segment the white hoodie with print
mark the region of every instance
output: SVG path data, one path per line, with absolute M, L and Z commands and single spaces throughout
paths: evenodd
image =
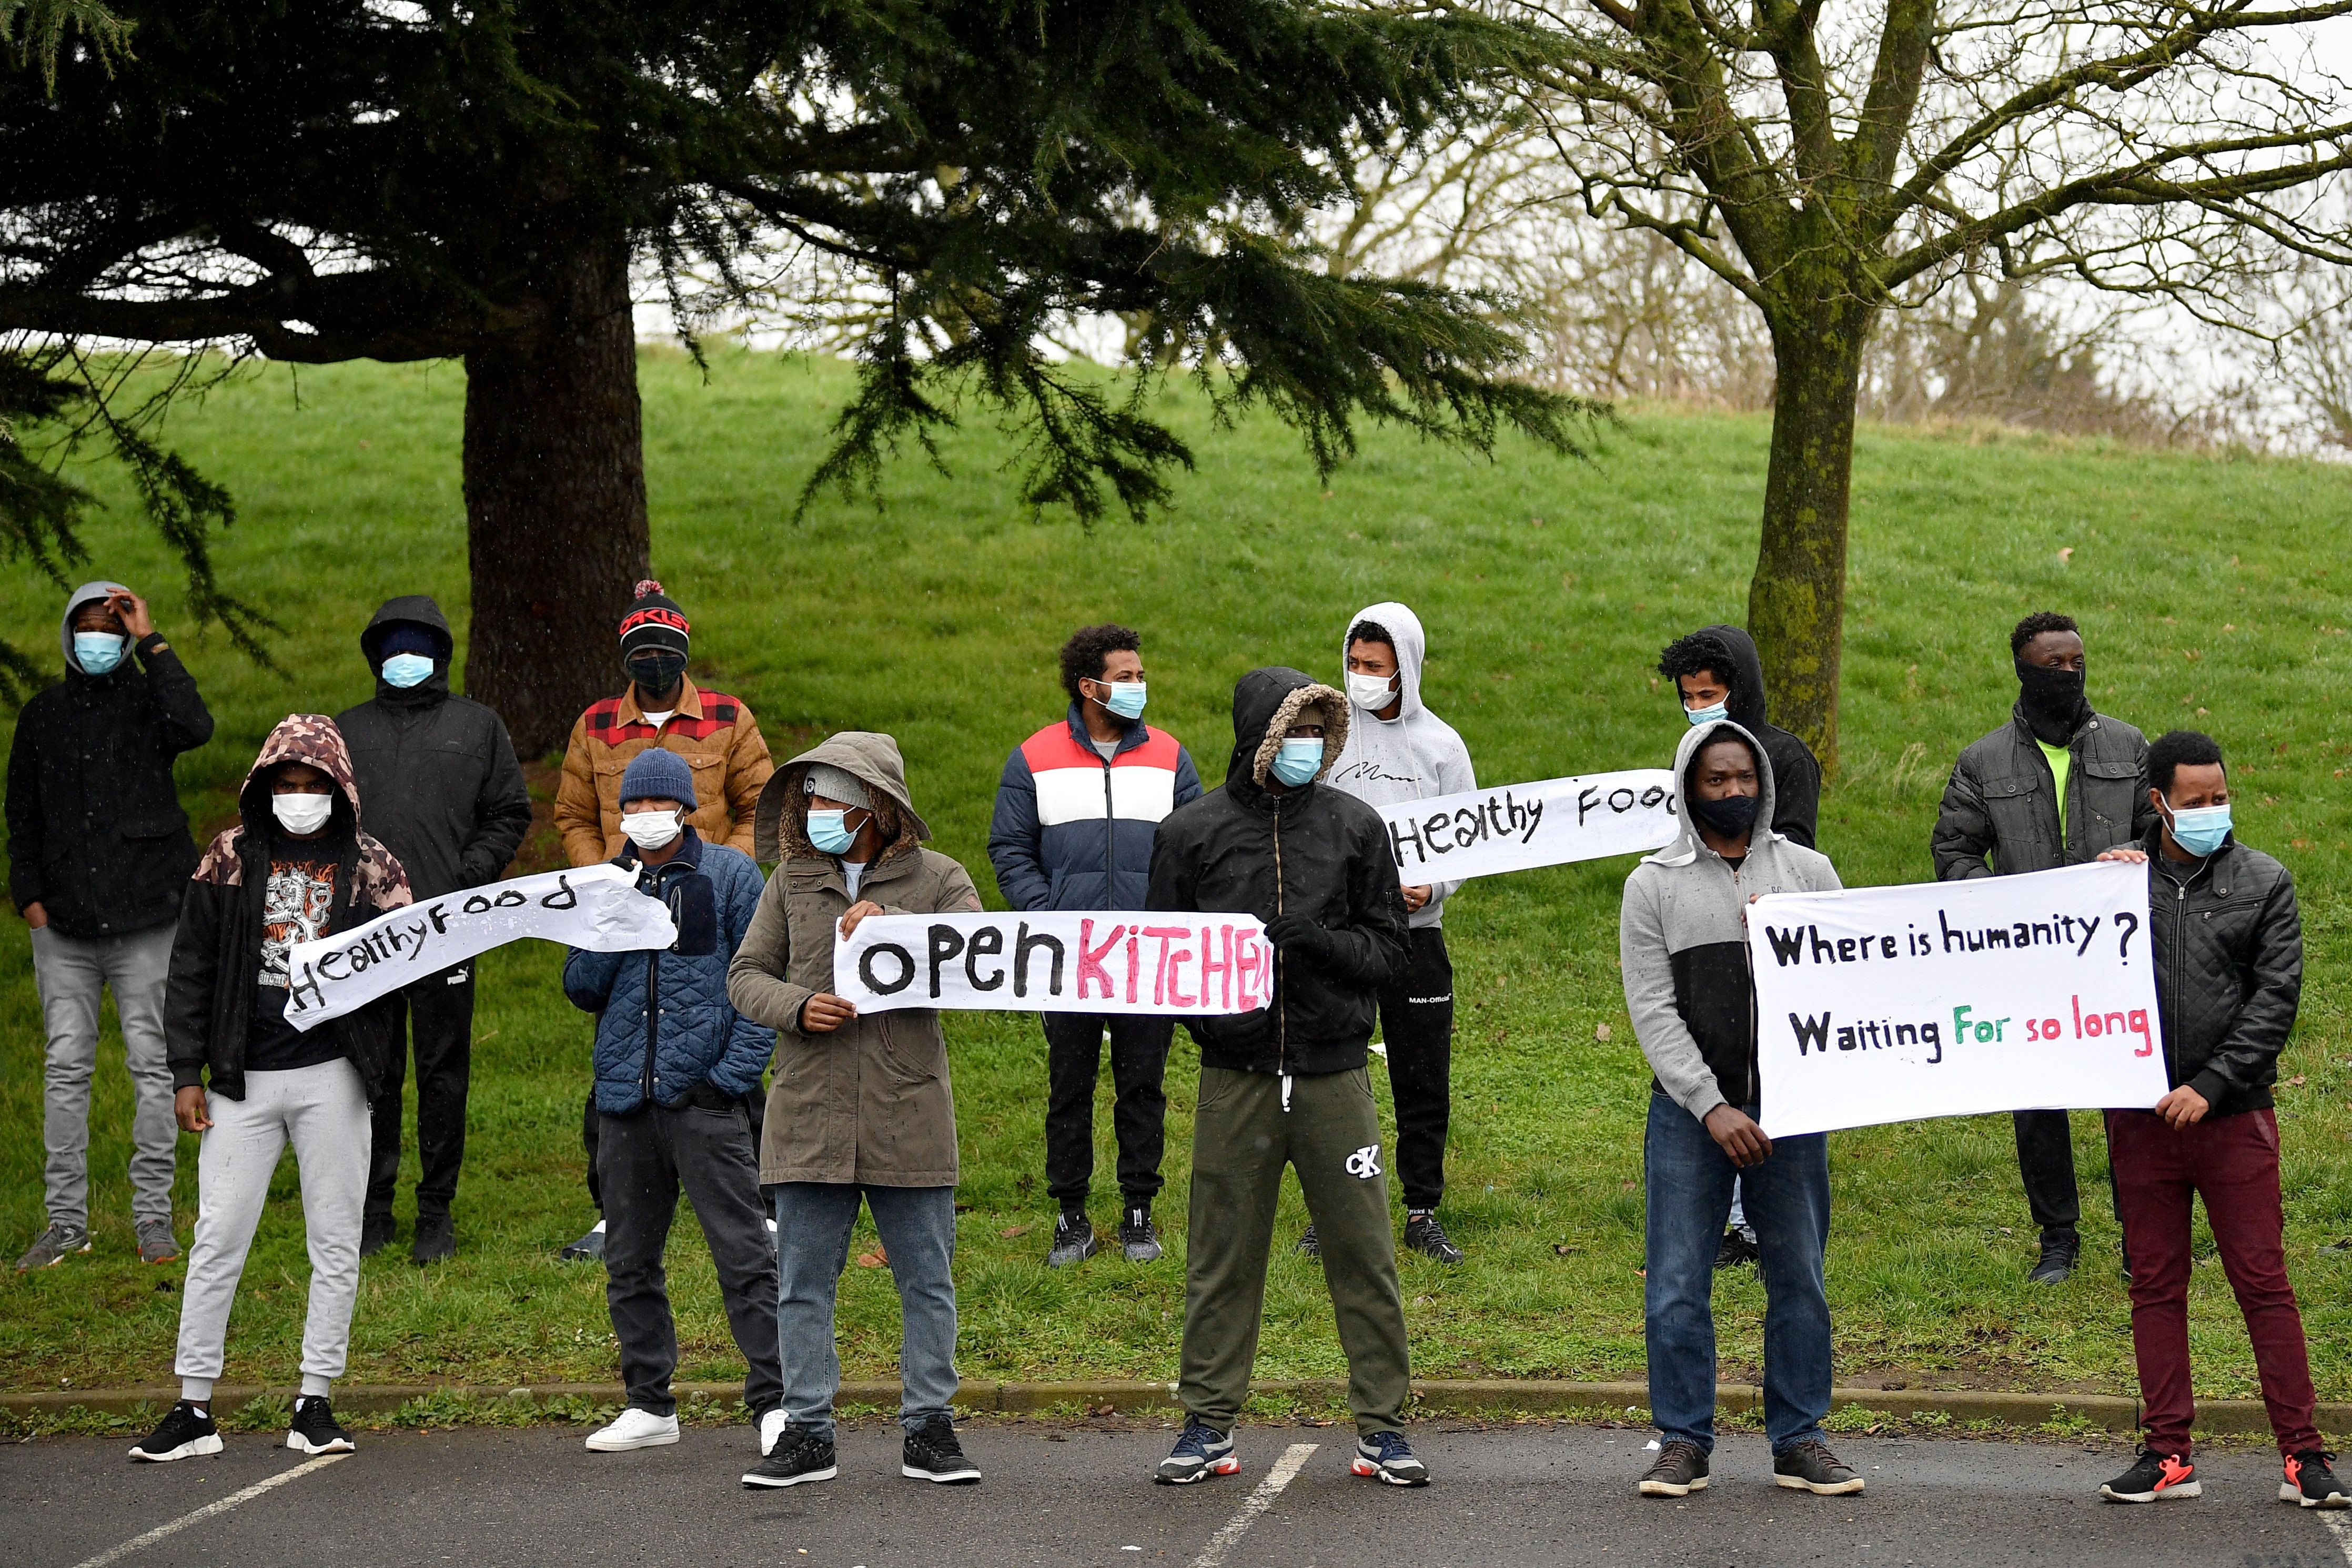
M 1354 709 L 1345 748 L 1324 781 L 1375 808 L 1475 789 L 1476 782 L 1470 756 L 1458 733 L 1423 705 L 1420 687 L 1425 652 L 1424 632 L 1415 613 L 1401 602 L 1386 601 L 1368 606 L 1350 618 L 1343 631 L 1341 662 L 1344 683 L 1348 632 L 1363 622 L 1376 622 L 1391 634 L 1399 667 L 1401 704 L 1396 718 L 1385 721 L 1360 706 Z M 1444 902 L 1459 884 L 1459 880 L 1433 882 L 1431 901 L 1409 916 L 1413 929 L 1441 925 Z

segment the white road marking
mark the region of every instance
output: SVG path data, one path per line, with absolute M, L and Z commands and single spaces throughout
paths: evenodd
M 1231 1550 L 1296 1476 L 1318 1446 L 1310 1442 L 1290 1445 L 1235 1514 L 1213 1536 L 1190 1568 L 1219 1568 Z M 95 1568 L 88 1563 L 81 1568 Z
M 347 1458 L 348 1452 L 319 1457 L 272 1476 L 141 1534 L 78 1564 L 75 1568 L 104 1568 L 189 1526 L 233 1510 L 271 1490 Z
M 2317 1511 L 2320 1521 L 2331 1533 L 2348 1563 L 2352 1563 L 2352 1514 L 2336 1511 Z

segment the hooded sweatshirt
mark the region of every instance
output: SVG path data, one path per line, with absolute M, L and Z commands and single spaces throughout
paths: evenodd
M 383 640 L 396 625 L 419 626 L 435 639 L 435 673 L 416 687 L 396 688 L 377 674 L 375 697 L 337 716 L 372 829 L 404 864 L 417 899 L 428 899 L 499 879 L 530 827 L 532 802 L 504 722 L 490 707 L 451 694 L 448 679 L 455 643 L 446 620 L 433 599 L 415 594 L 384 602 L 360 635 L 361 648 L 371 672 L 381 672 Z
M 1747 854 L 1737 870 L 1701 841 L 1685 807 L 1675 843 L 1643 859 L 1627 878 L 1621 914 L 1620 960 L 1626 1003 L 1636 1037 L 1655 1074 L 1654 1086 L 1698 1119 L 1722 1103 L 1746 1107 L 1759 1101 L 1754 995 L 1746 939 L 1746 910 L 1750 898 L 1765 894 L 1833 890 L 1843 885 L 1827 857 L 1761 825 L 1772 820 L 1777 800 L 1769 756 L 1759 758 L 1759 804 Z M 1756 741 L 1738 725 L 1720 720 L 1689 728 L 1677 748 L 1674 771 L 1685 791 L 1692 761 L 1708 739 L 1721 732 Z
M 1237 685 L 1234 701 L 1234 744 L 1223 786 L 1171 814 L 1161 824 L 1154 848 L 1147 907 L 1154 911 L 1247 913 L 1267 922 L 1285 913 L 1310 914 L 1329 936 L 1330 952 L 1320 960 L 1288 952 L 1278 956 L 1269 1004 L 1255 1013 L 1186 1020 L 1206 1066 L 1267 1073 L 1314 1074 L 1353 1070 L 1365 1064 L 1380 990 L 1400 977 L 1408 956 L 1408 930 L 1402 890 L 1386 828 L 1370 808 L 1323 781 L 1345 749 L 1353 722 L 1345 695 L 1294 669 L 1276 667 L 1253 671 Z M 1325 760 L 1317 780 L 1276 793 L 1265 784 L 1285 732 L 1309 708 L 1318 710 L 1325 730 Z
M 1774 774 L 1778 795 L 1770 827 L 1806 848 L 1816 848 L 1822 772 L 1817 759 L 1800 737 L 1768 723 L 1768 700 L 1759 652 L 1750 635 L 1737 625 L 1718 624 L 1702 628 L 1700 633 L 1722 643 L 1736 666 L 1730 672 L 1717 672 L 1730 676 L 1730 695 L 1726 704 L 1727 716 L 1763 746 Z
M 63 680 L 32 695 L 18 715 L 7 766 L 5 810 L 12 897 L 19 909 L 38 902 L 56 933 L 83 940 L 153 930 L 174 921 L 196 853 L 173 779 L 173 758 L 209 741 L 215 726 L 192 677 L 159 632 L 139 640 L 134 652 L 104 676 L 84 673 L 72 649 L 72 622 L 79 609 L 121 589 L 114 582 L 83 584 L 68 597 L 60 627 L 66 673 Z
M 175 1089 L 205 1084 L 232 1099 L 243 1099 L 249 1045 L 259 1035 L 266 1049 L 283 1045 L 286 955 L 292 943 L 352 928 L 413 901 L 406 875 L 394 855 L 360 827 L 360 804 L 347 748 L 333 721 L 321 715 L 291 715 L 269 735 L 239 791 L 240 822 L 215 837 L 194 873 L 175 934 L 164 1011 L 166 1054 Z M 296 1052 L 314 1062 L 348 1055 L 358 1067 L 371 1102 L 384 1089 L 392 1036 L 385 1011 L 396 996 L 317 1026 Z M 308 764 L 330 776 L 335 801 L 327 829 L 314 840 L 293 841 L 278 829 L 271 802 L 271 772 L 287 762 Z M 273 1066 L 306 1065 L 288 1057 Z
M 1366 607 L 1349 620 L 1349 631 L 1363 621 L 1377 623 L 1391 633 L 1399 670 L 1400 709 L 1395 719 L 1381 719 L 1370 710 L 1354 707 L 1345 748 L 1327 777 L 1331 786 L 1375 808 L 1475 789 L 1476 782 L 1471 758 L 1458 733 L 1422 704 L 1421 679 L 1425 654 L 1425 632 L 1414 613 L 1402 602 L 1385 601 Z M 1430 901 L 1408 916 L 1414 929 L 1442 925 L 1443 903 L 1461 884 L 1459 880 L 1433 882 Z M 1344 632 L 1340 663 L 1344 671 L 1348 646 Z

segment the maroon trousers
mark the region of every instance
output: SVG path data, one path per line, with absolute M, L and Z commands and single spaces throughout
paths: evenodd
M 2163 1454 L 2189 1454 L 2193 1414 L 2187 1316 L 2193 1197 L 2201 1195 L 2223 1268 L 2247 1326 L 2268 1416 L 2283 1456 L 2321 1448 L 2315 1425 L 2315 1395 L 2299 1309 L 2284 1267 L 2278 1129 L 2273 1111 L 2263 1109 L 2205 1121 L 2177 1132 L 2151 1111 L 2106 1112 L 2110 1157 L 2131 1270 L 2132 1328 L 2149 1448 Z

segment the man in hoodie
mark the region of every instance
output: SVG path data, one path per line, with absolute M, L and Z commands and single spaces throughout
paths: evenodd
M 387 601 L 361 632 L 360 646 L 377 684 L 374 697 L 337 716 L 372 831 L 400 861 L 420 902 L 500 877 L 530 826 L 532 804 L 507 729 L 495 711 L 449 691 L 455 639 L 436 601 L 417 594 Z M 470 961 L 423 978 L 388 998 L 395 1031 L 404 1013 L 415 1056 L 419 1174 L 413 1260 L 420 1265 L 445 1260 L 455 1252 L 451 1208 L 463 1159 L 475 991 L 474 966 Z M 373 1103 L 373 1161 L 361 1253 L 369 1257 L 394 1239 L 394 1201 L 402 1150 L 402 1086 L 409 1050 L 403 1044 L 388 1057 L 386 1090 Z
M 1444 905 L 1458 881 L 1404 886 L 1410 932 L 1409 961 L 1399 979 L 1381 989 L 1379 1009 L 1398 1133 L 1395 1164 L 1406 1209 L 1404 1246 L 1441 1262 L 1458 1265 L 1464 1258 L 1435 1214 L 1444 1191 L 1444 1162 L 1450 1116 L 1450 1064 L 1454 1019 L 1453 973 L 1442 927 Z M 1344 680 L 1353 712 L 1345 744 L 1328 779 L 1330 786 L 1375 808 L 1476 789 L 1471 757 L 1457 732 L 1422 704 L 1421 681 L 1425 648 L 1423 628 L 1409 607 L 1389 601 L 1367 607 L 1352 618 L 1343 643 Z M 1312 1253 L 1320 1242 L 1310 1225 L 1305 1245 Z
M 1147 688 L 1138 632 L 1115 623 L 1079 628 L 1060 650 L 1061 681 L 1071 700 L 1066 717 L 1030 737 L 1007 758 L 996 800 L 989 847 L 1000 890 L 1015 910 L 1136 910 L 1143 905 L 1156 824 L 1202 792 L 1192 759 L 1174 737 L 1142 722 Z M 1086 1211 L 1094 1166 L 1094 1102 L 1104 1039 L 1108 1033 L 1116 1095 L 1114 1115 L 1123 1207 L 1119 1239 L 1128 1261 L 1147 1263 L 1162 1256 L 1150 1207 L 1160 1186 L 1166 1102 L 1162 1085 L 1174 1022 L 1166 1018 L 1048 1013 L 1040 1016 L 1048 1052 L 1048 1100 L 1045 1125 L 1047 1192 L 1061 1209 L 1046 1266 L 1070 1267 L 1095 1254 L 1097 1240 Z
M 598 700 L 576 722 L 568 743 L 552 815 L 567 857 L 574 867 L 594 864 L 623 852 L 627 841 L 621 828 L 620 783 L 628 761 L 647 749 L 669 750 L 687 759 L 696 780 L 695 806 L 689 819 L 702 841 L 751 852 L 755 806 L 774 768 L 766 743 L 751 710 L 733 695 L 698 686 L 686 672 L 690 650 L 690 622 L 656 580 L 638 581 L 635 598 L 618 623 L 620 664 L 630 683 L 620 695 Z M 601 1209 L 597 1144 L 599 1123 L 593 1090 L 583 1111 L 588 1193 Z M 602 1260 L 607 1226 L 601 1218 L 589 1231 L 560 1250 L 565 1260 Z
M 188 672 L 155 628 L 145 601 L 118 582 L 86 583 L 68 596 L 61 625 L 65 679 L 32 695 L 18 714 L 7 768 L 5 808 L 12 899 L 31 930 L 32 961 L 47 1032 L 45 1119 L 47 1228 L 16 1261 L 19 1271 L 52 1266 L 90 1248 L 87 1125 L 103 991 L 113 989 L 134 1096 L 130 1176 L 136 1244 L 144 1261 L 162 1264 L 180 1256 L 171 1218 L 176 1144 L 162 1017 L 174 923 L 196 854 L 173 781 L 173 758 L 210 739 L 214 723 Z
M 236 1287 L 282 1152 L 290 1141 L 297 1162 L 311 1274 L 298 1394 L 286 1446 L 308 1454 L 349 1451 L 354 1445 L 331 1410 L 331 1383 L 343 1373 L 359 1274 L 359 1250 L 372 1127 L 368 1103 L 385 1088 L 392 1034 L 382 1001 L 300 1032 L 288 1019 L 290 951 L 296 945 L 352 928 L 413 902 L 403 867 L 383 844 L 363 831 L 348 752 L 333 722 L 321 715 L 290 715 L 272 731 L 239 793 L 240 823 L 215 837 L 196 869 L 176 927 L 164 1020 L 179 1128 L 199 1135 L 198 1209 L 184 1289 L 175 1369 L 182 1396 L 153 1433 L 131 1449 L 133 1459 L 167 1461 L 221 1451 L 210 1398 L 225 1364 L 225 1338 Z
M 2085 698 L 2085 645 L 2074 619 L 2045 611 L 2028 615 L 2016 624 L 2010 638 L 2019 695 L 2008 722 L 1963 750 L 1953 768 L 1932 837 L 1931 851 L 1938 881 L 2047 870 L 2092 862 L 2107 849 L 2146 840 L 2156 821 L 2142 783 L 2147 748 L 2141 732 L 2123 721 L 2095 712 Z M 2080 1200 L 2066 1111 L 2018 1111 L 2013 1117 L 2020 1171 L 2032 1220 L 2040 1230 L 2040 1254 L 2028 1280 L 2053 1285 L 2067 1279 L 2080 1257 Z
M 570 950 L 562 977 L 568 998 L 596 1017 L 595 1070 L 601 1188 L 607 1210 L 608 1305 L 620 1354 L 628 1405 L 615 1420 L 586 1438 L 590 1451 L 618 1452 L 677 1443 L 679 1430 L 670 1383 L 678 1351 L 662 1262 L 681 1187 L 691 1203 L 718 1271 L 722 1301 L 747 1370 L 743 1396 L 766 1452 L 783 1425 L 776 1317 L 776 1252 L 766 1228 L 747 1097 L 759 1090 L 775 1041 L 772 1031 L 740 1015 L 726 998 L 728 968 L 750 925 L 764 884 L 751 858 L 724 845 L 705 843 L 686 820 L 693 808 L 693 777 L 683 758 L 650 748 L 630 762 L 622 782 L 623 829 L 632 846 L 613 862 L 636 874 L 638 890 L 667 904 L 680 934 L 669 951 L 608 953 Z
M 1629 1017 L 1654 1074 L 1645 1134 L 1645 1331 L 1651 1406 L 1662 1447 L 1638 1484 L 1641 1494 L 1680 1498 L 1706 1487 L 1715 1437 L 1717 1357 L 1711 1299 L 1715 1260 L 1736 1177 L 1743 1184 L 1766 1289 L 1764 1411 L 1777 1485 L 1822 1495 L 1860 1492 L 1864 1481 L 1827 1448 L 1820 1423 L 1831 1409 L 1832 1348 L 1823 1262 L 1831 1219 L 1825 1134 L 1768 1138 L 1762 1131 L 1754 994 L 1746 941 L 1746 905 L 1760 894 L 1834 890 L 1842 885 L 1828 859 L 1773 831 L 1774 778 L 1768 756 L 1743 727 L 1722 718 L 1688 728 L 1675 758 L 1685 813 L 1676 843 L 1644 859 L 1627 878 L 1621 914 L 1620 962 Z
M 871 1213 L 902 1305 L 902 1475 L 942 1484 L 977 1484 L 982 1473 L 962 1453 L 949 1408 L 960 1383 L 952 1362 L 958 1317 L 952 1271 L 959 1148 L 944 1037 L 936 1010 L 894 1010 L 868 1019 L 833 990 L 835 941 L 872 915 L 978 912 L 982 904 L 969 875 L 955 860 L 923 846 L 930 831 L 913 808 L 898 745 L 888 735 L 844 731 L 785 764 L 762 792 L 756 814 L 757 856 L 779 861 L 729 972 L 728 998 L 740 1013 L 777 1031 L 778 1053 L 761 1141 L 761 1180 L 772 1193 L 778 1240 L 778 1333 L 782 1350 L 784 1425 L 766 1457 L 740 1479 L 745 1488 L 785 1488 L 837 1475 L 833 1402 L 841 1380 L 834 1320 L 837 1288 L 860 1203 Z
M 2158 821 L 2140 846 L 2105 850 L 2099 858 L 2148 864 L 2151 873 L 2149 936 L 2169 1090 L 2151 1109 L 2105 1112 L 2120 1215 L 2134 1267 L 2130 1285 L 2133 1335 L 2147 1434 L 2135 1466 L 2100 1489 L 2107 1501 L 2139 1503 L 2200 1495 L 2190 1448 L 2193 1404 L 2188 1322 L 2195 1201 L 2201 1197 L 2217 1251 L 2248 1332 L 2269 1420 L 2284 1465 L 2278 1499 L 2307 1509 L 2352 1507 L 2315 1425 L 2315 1394 L 2301 1311 L 2285 1268 L 2278 1120 L 2273 1104 L 2278 1058 L 2295 1022 L 2304 969 L 2304 946 L 2293 876 L 2281 862 L 2235 838 L 2223 752 L 2210 735 L 2175 730 L 2155 740 L 2145 757 L 2148 798 Z
M 1151 911 L 1250 913 L 1263 921 L 1276 958 L 1268 1005 L 1257 1012 L 1185 1022 L 1202 1054 L 1193 1145 L 1181 1384 L 1187 1425 L 1154 1479 L 1179 1486 L 1239 1471 L 1231 1429 L 1246 1397 L 1262 1319 L 1266 1267 L 1284 1166 L 1294 1168 L 1320 1241 L 1320 1258 L 1350 1376 L 1349 1401 L 1360 1436 L 1350 1470 L 1393 1485 L 1423 1486 L 1429 1475 L 1400 1431 L 1409 1391 L 1409 1360 L 1377 1113 L 1366 1067 L 1380 994 L 1404 972 L 1410 944 L 1406 908 L 1384 824 L 1371 808 L 1323 782 L 1347 747 L 1350 721 L 1347 698 L 1295 669 L 1270 667 L 1243 676 L 1234 697 L 1234 744 L 1223 787 L 1173 813 L 1160 826 L 1146 905 Z

